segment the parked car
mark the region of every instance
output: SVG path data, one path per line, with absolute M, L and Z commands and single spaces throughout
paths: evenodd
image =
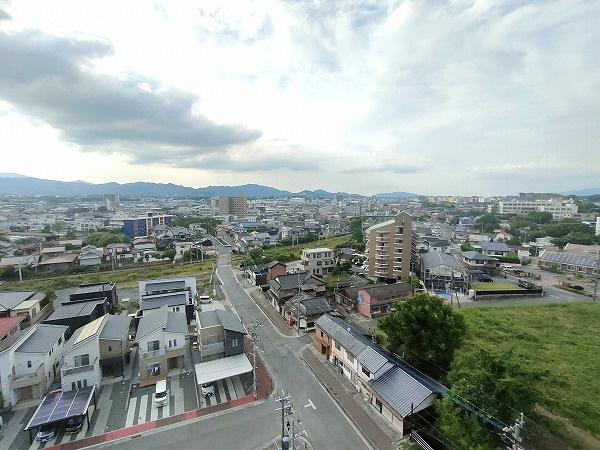
M 584 287 L 580 285 L 572 285 L 571 287 L 576 290 L 583 291 L 584 289 Z
M 199 297 L 199 303 L 202 304 L 211 304 L 212 302 L 212 301 L 209 296 L 206 296 L 202 295 L 200 296 Z
M 156 407 L 161 407 L 166 405 L 168 401 L 168 392 L 166 384 L 166 380 L 159 380 L 156 384 L 154 398 L 154 403 Z
M 41 426 L 37 434 L 35 439 L 40 443 L 44 443 L 54 438 L 55 436 L 55 432 L 54 425 L 45 425 Z
M 482 282 L 492 282 L 494 281 L 491 276 L 490 276 L 486 274 L 481 274 L 479 277 L 479 281 Z
M 215 387 L 214 382 L 210 382 L 208 383 L 203 383 L 201 386 L 202 395 L 205 397 L 208 397 L 215 394 Z
M 65 431 L 66 433 L 73 434 L 77 433 L 82 429 L 83 425 L 83 416 L 78 416 L 68 419 L 65 427 Z

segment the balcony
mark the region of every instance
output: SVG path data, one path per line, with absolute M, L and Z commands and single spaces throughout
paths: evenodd
M 94 371 L 98 361 L 98 356 L 91 364 L 84 365 L 82 366 L 70 367 L 65 364 L 61 369 L 62 376 L 66 376 L 90 371 Z
M 163 347 L 156 350 L 144 352 L 140 352 L 140 358 L 144 359 L 147 358 L 152 358 L 160 356 L 164 356 L 166 353 L 166 347 Z
M 36 371 L 26 372 L 27 373 L 14 374 L 15 370 L 13 366 L 13 374 L 9 375 L 9 382 L 12 389 L 16 389 L 20 388 L 39 384 L 44 382 L 44 370 L 43 363 L 41 363 Z

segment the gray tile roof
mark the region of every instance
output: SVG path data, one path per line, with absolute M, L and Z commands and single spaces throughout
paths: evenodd
M 476 251 L 468 251 L 466 252 L 462 252 L 462 256 L 470 260 L 475 260 L 488 261 L 497 260 L 494 258 Z
M 395 366 L 376 379 L 372 379 L 369 383 L 372 389 L 401 416 L 405 417 L 411 414 L 411 405 L 414 412 L 424 409 L 422 405 L 434 392 L 422 384 L 406 372 L 401 367 Z
M 169 290 L 180 289 L 185 289 L 185 280 L 181 279 L 176 279 L 174 280 L 159 280 L 147 282 L 144 289 L 146 293 L 153 292 L 157 292 Z
M 138 340 L 160 328 L 170 332 L 177 333 L 187 334 L 188 330 L 187 321 L 185 313 L 170 311 L 167 306 L 163 306 L 163 307 L 145 312 L 139 322 L 136 335 L 136 339 Z
M 228 311 L 220 310 L 215 310 L 216 313 L 222 325 L 225 330 L 233 331 L 245 334 L 245 330 L 240 321 L 237 315 L 232 312 Z
M 60 337 L 62 337 L 68 328 L 68 326 L 47 324 L 37 324 L 34 332 L 22 343 L 19 346 L 15 351 L 22 353 L 47 353 Z
M 390 284 L 375 284 L 368 286 L 363 287 L 362 290 L 366 291 L 370 296 L 374 296 L 380 299 L 391 298 L 398 296 L 405 296 L 413 292 L 414 288 L 410 284 L 401 282 Z
M 100 334 L 100 338 L 105 339 L 122 340 L 127 339 L 131 322 L 131 317 L 120 315 L 104 315 L 104 325 Z
M 102 283 L 98 284 L 83 285 L 79 286 L 74 293 L 75 294 L 99 293 L 104 292 L 110 292 L 114 288 L 115 284 L 113 283 Z
M 169 306 L 186 305 L 188 300 L 188 291 L 180 291 L 178 292 L 157 294 L 151 295 L 146 295 L 141 298 L 140 309 L 144 311 L 144 310 L 161 308 L 163 306 Z
M 283 275 L 276 278 L 275 281 L 279 290 L 287 290 L 297 288 L 299 283 L 302 283 L 312 276 L 306 272 L 299 272 L 301 273 Z
M 509 246 L 506 243 L 502 242 L 480 242 L 478 245 L 480 246 L 482 250 L 488 251 L 492 251 L 509 252 L 510 250 Z
M 217 326 L 221 325 L 219 318 L 216 313 L 216 310 L 208 310 L 206 311 L 202 311 L 198 313 L 199 322 L 201 328 L 205 328 Z

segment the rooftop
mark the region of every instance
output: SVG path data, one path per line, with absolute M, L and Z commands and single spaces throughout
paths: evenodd
M 188 300 L 188 295 L 187 291 L 177 291 L 175 292 L 169 292 L 157 294 L 151 294 L 142 296 L 140 304 L 140 309 L 142 310 L 155 309 L 164 306 L 171 306 L 186 305 Z
M 60 337 L 62 337 L 68 328 L 67 326 L 46 324 L 37 324 L 33 333 L 24 341 L 23 341 L 15 351 L 22 353 L 47 353 Z
M 187 322 L 185 313 L 170 311 L 167 306 L 163 306 L 163 307 L 145 312 L 139 323 L 137 331 L 136 338 L 138 340 L 158 329 L 162 329 L 169 332 L 176 333 L 186 334 L 188 330 Z
M 0 337 L 6 336 L 10 331 L 19 326 L 20 322 L 24 320 L 26 316 L 17 316 L 13 317 L 6 317 L 0 318 Z
M 50 321 L 57 320 L 74 317 L 85 316 L 89 315 L 93 312 L 97 305 L 105 303 L 106 299 L 97 300 L 82 302 L 75 302 L 71 303 L 63 304 L 56 309 L 46 320 Z
M 94 293 L 110 291 L 115 287 L 115 283 L 100 283 L 94 284 L 80 285 L 73 294 L 81 294 Z
M 9 311 L 15 308 L 15 307 L 31 297 L 35 294 L 35 291 L 2 291 L 0 294 L 0 310 Z

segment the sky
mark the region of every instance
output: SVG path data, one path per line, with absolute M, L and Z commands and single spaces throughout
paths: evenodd
M 492 195 L 534 191 L 547 193 L 600 186 L 600 1 L 435 0 L 407 1 L 292 1 L 222 2 L 48 0 L 0 1 L 0 170 L 41 178 L 98 182 L 168 182 L 196 187 L 256 183 L 294 191 L 317 188 L 363 194 L 402 191 L 424 194 Z

